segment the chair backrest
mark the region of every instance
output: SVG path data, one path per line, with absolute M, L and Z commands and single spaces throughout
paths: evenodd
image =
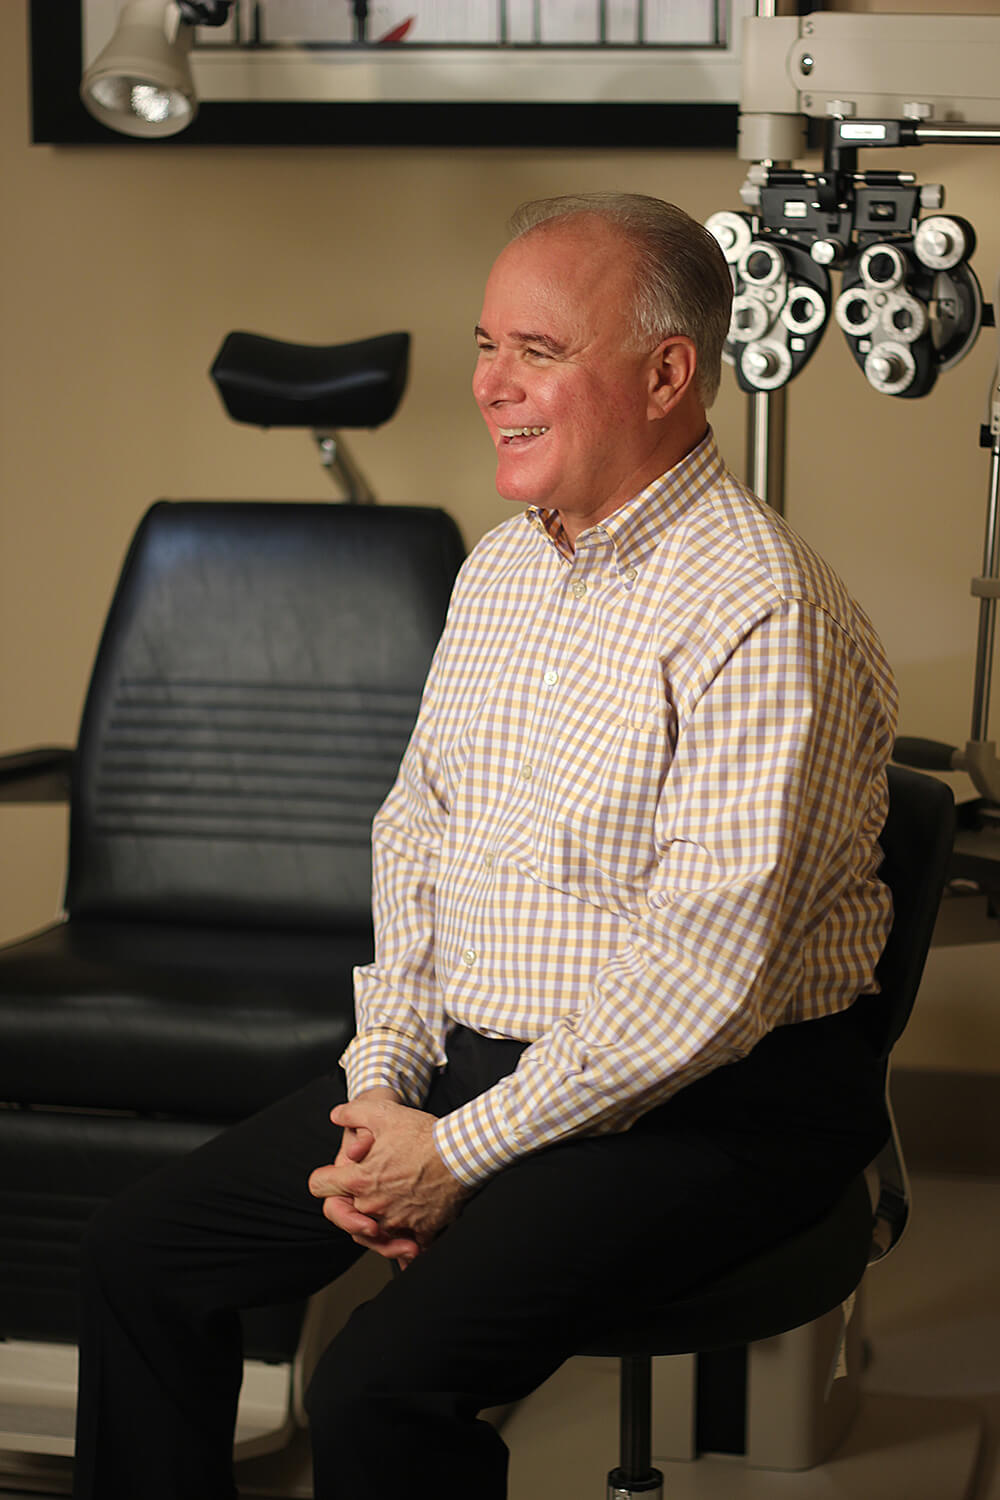
M 71 917 L 321 929 L 347 928 L 370 921 L 370 819 L 390 786 L 411 730 L 464 547 L 455 523 L 441 510 L 403 506 L 348 507 L 322 503 L 160 502 L 142 520 L 126 559 L 103 634 L 86 702 L 74 765 L 66 908 Z
M 894 911 L 892 929 L 876 970 L 882 992 L 876 997 L 864 997 L 865 1019 L 872 1027 L 882 1056 L 887 1058 L 910 1016 L 929 949 L 952 850 L 955 825 L 954 799 L 949 786 L 934 778 L 893 764 L 889 769 L 889 813 L 880 840 L 884 858 L 879 874 L 893 893 Z

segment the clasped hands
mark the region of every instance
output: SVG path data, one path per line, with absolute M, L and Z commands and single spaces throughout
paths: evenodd
M 357 1243 L 405 1266 L 411 1263 L 456 1216 L 468 1191 L 446 1167 L 433 1142 L 434 1115 L 401 1105 L 391 1089 L 379 1086 L 332 1110 L 331 1120 L 344 1131 L 335 1162 L 318 1168 L 309 1177 L 309 1191 L 323 1201 L 323 1214 Z

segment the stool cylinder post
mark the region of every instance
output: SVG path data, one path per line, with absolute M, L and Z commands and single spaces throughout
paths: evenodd
M 620 1361 L 620 1466 L 608 1474 L 608 1500 L 630 1500 L 641 1495 L 644 1500 L 662 1500 L 663 1475 L 651 1465 L 651 1419 L 652 1361 L 650 1355 L 623 1355 Z
M 651 1463 L 651 1357 L 646 1355 L 632 1355 L 621 1358 L 620 1391 L 620 1463 L 623 1471 L 640 1478 L 649 1470 Z

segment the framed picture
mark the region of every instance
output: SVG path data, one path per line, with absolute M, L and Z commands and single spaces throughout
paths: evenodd
M 234 0 L 224 27 L 197 27 L 190 61 L 201 108 L 191 127 L 166 142 L 143 140 L 142 149 L 162 149 L 165 144 L 325 144 L 348 145 L 735 147 L 742 18 L 752 10 L 752 0 L 367 0 Z M 79 77 L 113 33 L 122 0 L 30 0 L 33 142 L 134 144 L 91 118 L 79 101 Z

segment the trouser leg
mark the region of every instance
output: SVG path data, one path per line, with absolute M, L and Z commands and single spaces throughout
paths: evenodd
M 695 1086 L 623 1135 L 572 1141 L 525 1159 L 501 1173 L 467 1203 L 459 1219 L 410 1268 L 355 1313 L 319 1362 L 308 1395 L 318 1500 L 342 1500 L 355 1495 L 431 1500 L 504 1500 L 507 1450 L 477 1412 L 527 1395 L 573 1353 L 669 1290 L 677 1296 L 816 1219 L 879 1148 L 885 1132 L 879 1071 L 844 1030 L 818 1023 L 777 1037 L 753 1058 Z
M 237 1309 L 300 1298 L 331 1282 L 363 1253 L 322 1215 L 322 1204 L 307 1192 L 310 1171 L 337 1155 L 341 1133 L 329 1121 L 329 1111 L 344 1099 L 343 1075 L 337 1071 L 213 1139 L 201 1149 L 137 1183 L 94 1216 L 83 1248 L 79 1388 L 74 1496 L 84 1500 L 224 1500 L 234 1494 L 231 1454 L 242 1363 Z M 496 1043 L 478 1047 L 433 1087 L 426 1107 L 440 1112 L 488 1086 L 515 1065 L 521 1044 Z
M 344 1097 L 341 1074 L 326 1077 L 212 1141 L 195 1153 L 140 1181 L 96 1215 L 84 1245 L 75 1488 L 76 1500 L 223 1500 L 235 1494 L 232 1475 L 233 1432 L 242 1370 L 242 1350 L 238 1308 L 299 1299 L 333 1280 L 362 1252 L 322 1216 L 322 1204 L 307 1192 L 308 1173 L 335 1154 L 341 1133 L 330 1124 L 329 1110 Z

